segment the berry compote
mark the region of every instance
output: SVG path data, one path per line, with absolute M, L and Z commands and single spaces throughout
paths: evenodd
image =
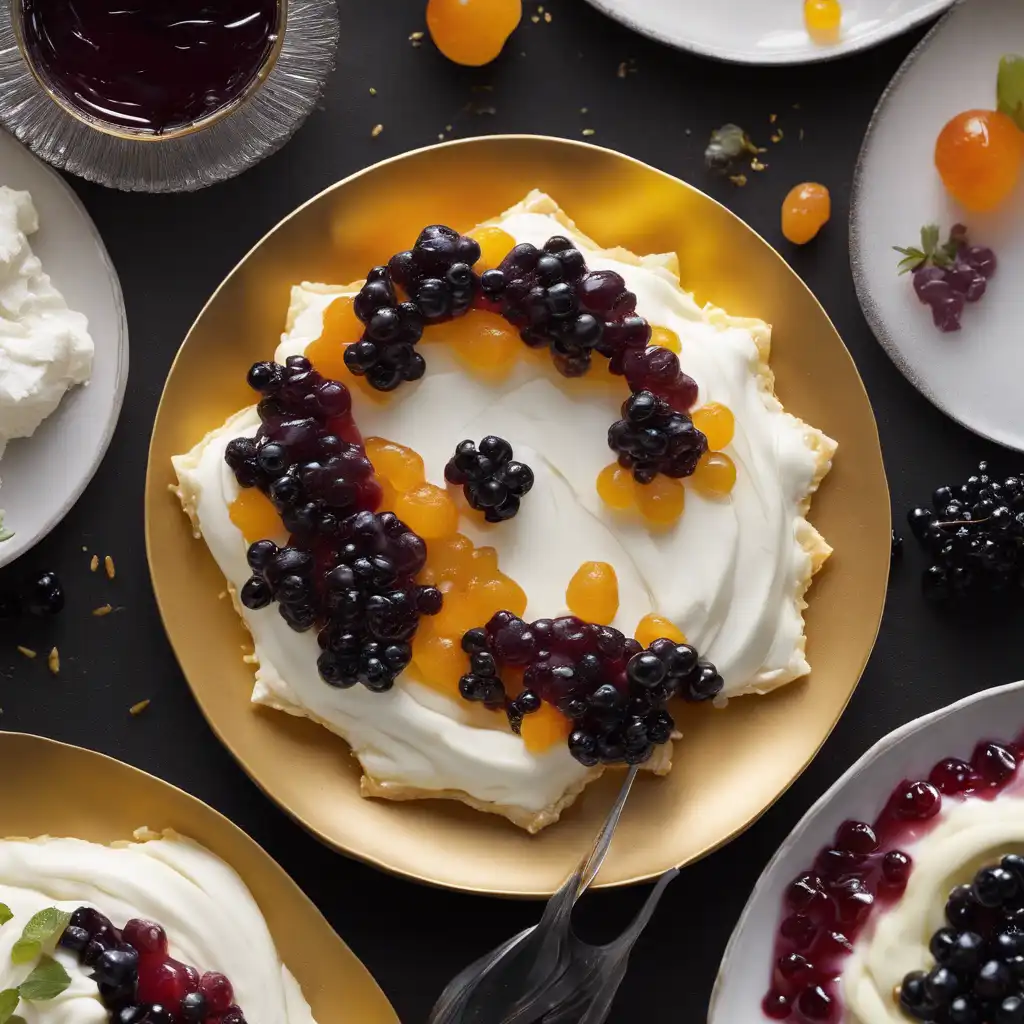
M 895 901 L 903 894 L 914 866 L 911 856 L 899 848 L 924 836 L 939 813 L 944 798 L 995 798 L 1016 776 L 1023 749 L 1020 740 L 1013 744 L 982 742 L 976 747 L 970 762 L 948 757 L 934 765 L 927 779 L 905 780 L 896 787 L 873 824 L 848 819 L 839 826 L 832 844 L 819 851 L 812 865 L 791 882 L 784 897 L 783 915 L 776 936 L 770 988 L 761 1006 L 767 1018 L 810 1024 L 842 1020 L 837 982 L 843 971 L 843 961 L 876 908 Z M 906 995 L 908 1013 L 926 1005 L 918 999 L 919 979 L 914 978 Z M 943 1021 L 959 1022 L 961 1018 L 943 1017 Z M 984 1018 L 962 1017 L 977 1023 Z
M 66 103 L 90 117 L 124 130 L 157 134 L 178 129 L 209 116 L 241 96 L 262 69 L 274 47 L 279 29 L 278 0 L 139 0 L 74 0 L 22 0 L 22 33 L 28 56 L 40 76 Z

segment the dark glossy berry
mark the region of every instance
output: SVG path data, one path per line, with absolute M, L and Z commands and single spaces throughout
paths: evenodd
M 23 585 L 20 596 L 23 607 L 34 615 L 42 616 L 58 614 L 64 607 L 65 599 L 63 586 L 55 573 L 47 571 L 28 578 Z
M 706 437 L 694 427 L 688 415 L 673 410 L 669 403 L 647 390 L 641 390 L 623 403 L 621 419 L 612 424 L 608 432 L 608 445 L 618 456 L 619 464 L 632 470 L 634 478 L 640 483 L 649 483 L 658 472 L 677 479 L 692 474 L 700 457 L 707 449 Z
M 1001 867 L 986 867 L 978 871 L 973 880 L 972 886 L 976 900 L 983 906 L 991 908 L 997 907 L 1014 898 L 1020 890 L 1016 875 Z
M 204 1020 L 207 1008 L 207 1001 L 205 996 L 199 991 L 189 993 L 182 999 L 179 1010 L 180 1015 L 184 1021 L 193 1022 L 199 1022 Z
M 245 607 L 251 610 L 257 610 L 265 607 L 270 604 L 273 599 L 273 592 L 267 581 L 260 576 L 253 576 L 243 585 L 240 595 L 240 600 Z
M 946 967 L 940 966 L 929 973 L 925 980 L 925 989 L 929 999 L 938 1006 L 942 1007 L 948 1005 L 961 989 L 961 983 L 958 977 Z
M 273 394 L 280 386 L 284 377 L 284 370 L 279 364 L 269 361 L 254 363 L 247 375 L 247 382 L 251 388 L 263 394 Z
M 981 965 L 973 984 L 973 991 L 980 999 L 987 1000 L 1001 999 L 1007 995 L 1012 980 L 1009 970 L 1006 965 L 996 960 L 989 960 Z
M 483 512 L 486 521 L 497 523 L 513 518 L 519 511 L 521 497 L 529 491 L 533 484 L 533 472 L 523 463 L 511 461 L 512 447 L 505 439 L 492 435 L 483 438 L 478 447 L 471 439 L 460 442 L 445 468 L 445 478 L 450 483 L 462 486 L 467 501 L 472 508 Z
M 103 952 L 98 958 L 93 966 L 93 977 L 98 983 L 120 989 L 129 985 L 134 988 L 139 966 L 139 953 L 134 949 L 111 949 Z

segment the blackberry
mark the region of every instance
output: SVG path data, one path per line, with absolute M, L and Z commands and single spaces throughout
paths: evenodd
M 445 477 L 448 482 L 462 487 L 467 501 L 473 509 L 484 512 L 485 521 L 495 523 L 513 518 L 519 512 L 521 499 L 534 485 L 533 471 L 525 464 L 512 459 L 513 452 L 510 444 L 502 438 L 491 435 L 482 439 L 478 447 L 472 440 L 464 440 L 457 447 L 454 455 L 445 466 Z
M 371 269 L 362 288 L 354 300 L 353 310 L 365 327 L 363 338 L 345 348 L 344 359 L 347 367 L 354 375 L 363 376 L 374 389 L 387 392 L 393 390 L 403 382 L 417 380 L 423 376 L 426 366 L 424 358 L 414 349 L 423 332 L 423 314 L 414 303 L 398 301 L 387 266 L 378 266 Z
M 698 387 L 695 381 L 682 371 L 677 355 L 669 349 L 661 346 L 651 346 L 643 349 L 627 351 L 624 360 L 624 374 L 632 392 L 649 391 L 662 399 L 678 413 L 684 414 L 695 405 L 698 397 Z
M 432 322 L 463 315 L 471 308 L 480 281 L 471 268 L 480 259 L 480 247 L 476 241 L 444 225 L 432 225 L 423 229 L 412 249 L 394 255 L 387 266 L 391 279 L 403 288 L 424 320 Z
M 688 415 L 674 410 L 667 401 L 646 390 L 641 390 L 626 400 L 621 407 L 622 417 L 608 429 L 608 446 L 617 453 L 620 465 L 631 470 L 637 483 L 650 483 L 659 472 L 679 479 L 693 473 L 701 456 L 707 451 L 707 438 L 693 424 Z

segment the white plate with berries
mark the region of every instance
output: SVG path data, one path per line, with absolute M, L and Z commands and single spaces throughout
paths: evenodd
M 711 1001 L 708 1024 L 753 1024 L 757 1021 L 787 1020 L 797 1024 L 842 1020 L 852 1024 L 900 1024 L 907 1021 L 1019 1021 L 1024 1019 L 1024 938 L 1016 938 L 1024 912 L 1024 800 L 1023 681 L 980 692 L 895 730 L 876 744 L 834 784 L 793 829 L 759 879 L 726 949 Z
M 875 46 L 943 12 L 953 0 L 722 0 L 710 4 L 702 0 L 588 0 L 593 6 L 638 32 L 670 45 L 725 61 L 758 65 L 811 63 L 828 60 Z
M 1024 371 L 1024 348 L 1020 343 L 1024 305 L 1018 283 L 1024 273 L 1024 188 L 1019 181 L 1024 163 L 1024 7 L 1016 0 L 973 0 L 954 9 L 906 60 L 877 107 L 859 158 L 851 204 L 851 262 L 860 303 L 875 334 L 904 375 L 940 409 L 975 432 L 1015 449 L 1024 450 L 1024 422 L 1020 415 L 1019 379 Z

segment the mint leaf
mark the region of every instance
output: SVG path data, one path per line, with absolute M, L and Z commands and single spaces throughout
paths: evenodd
M 17 989 L 9 988 L 0 991 L 0 1024 L 6 1024 L 13 1019 L 14 1012 L 17 1007 L 20 1000 L 20 996 Z
M 7 540 L 14 536 L 14 532 L 4 528 L 3 523 L 4 511 L 0 509 L 0 543 Z
M 939 242 L 939 228 L 937 224 L 930 224 L 921 228 L 921 242 L 924 253 L 930 256 L 935 250 Z
M 12 948 L 11 953 L 11 962 L 18 965 L 28 963 L 36 959 L 42 953 L 42 946 L 40 942 L 22 938 L 17 941 Z
M 44 956 L 19 987 L 20 997 L 30 1001 L 39 1001 L 50 1000 L 61 994 L 70 984 L 71 979 L 62 965 L 48 956 Z
M 36 942 L 44 945 L 51 942 L 56 943 L 70 922 L 71 913 L 50 907 L 42 910 L 35 914 L 26 924 L 22 934 L 22 940 Z
M 1003 55 L 1000 61 L 997 79 L 997 104 L 999 111 L 1013 118 L 1019 128 L 1024 129 L 1024 56 L 1016 54 Z
M 6 904 L 0 903 L 0 925 L 3 925 L 12 919 L 14 915 L 10 909 Z

